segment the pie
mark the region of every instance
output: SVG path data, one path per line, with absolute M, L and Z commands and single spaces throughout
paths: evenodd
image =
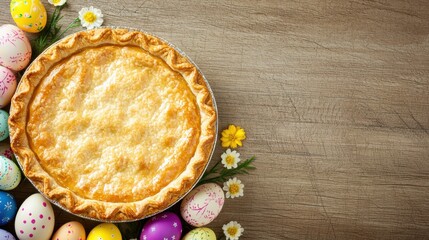
M 195 64 L 168 43 L 147 33 L 126 29 L 101 28 L 89 31 L 82 31 L 69 36 L 49 48 L 36 59 L 24 73 L 12 101 L 9 120 L 11 145 L 25 175 L 40 192 L 53 202 L 69 212 L 88 218 L 109 221 L 124 221 L 141 219 L 164 210 L 182 198 L 197 182 L 208 165 L 215 143 L 217 128 L 217 114 L 214 99 L 207 83 Z

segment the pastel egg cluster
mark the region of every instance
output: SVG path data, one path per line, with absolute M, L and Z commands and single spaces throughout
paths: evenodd
M 27 67 L 31 59 L 32 51 L 30 42 L 23 31 L 14 25 L 7 24 L 0 26 L 0 96 L 0 109 L 8 105 L 17 87 L 17 80 L 14 72 L 20 71 Z
M 20 71 L 26 68 L 30 62 L 32 53 L 30 42 L 21 27 L 31 31 L 33 28 L 26 28 L 23 21 L 38 22 L 37 24 L 41 26 L 46 24 L 46 11 L 43 16 L 44 6 L 37 0 L 11 0 L 11 13 L 19 16 L 18 11 L 25 11 L 27 18 L 17 19 L 12 16 L 19 27 L 9 24 L 0 25 L 0 108 L 7 107 L 12 98 L 17 86 L 16 72 Z M 32 211 L 40 208 L 34 205 L 34 197 L 30 197 L 18 208 L 14 197 L 8 193 L 0 191 L 0 226 L 7 224 L 15 219 L 15 227 L 21 227 L 21 232 L 25 229 L 22 225 L 24 220 L 28 223 L 29 228 L 25 230 L 33 235 L 31 239 L 40 239 L 37 232 L 36 221 L 41 222 L 36 217 L 29 219 L 24 219 L 23 213 L 19 213 L 18 209 L 22 208 Z M 14 156 L 9 144 L 0 143 L 0 190 L 11 190 L 17 187 L 21 180 L 21 172 L 16 163 L 12 161 Z M 9 136 L 8 122 L 9 114 L 5 110 L 0 110 L 0 141 L 6 140 Z M 14 236 L 10 233 L 0 228 L 0 240 L 15 240 Z M 38 15 L 39 19 L 33 18 L 34 14 Z M 21 220 L 21 224 L 17 224 L 17 219 Z M 28 239 L 25 237 L 19 237 L 19 239 Z M 35 24 L 28 23 L 34 26 Z M 25 217 L 30 218 L 30 216 Z

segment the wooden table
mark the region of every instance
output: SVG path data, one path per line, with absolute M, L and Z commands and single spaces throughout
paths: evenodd
M 350 1 L 250 1 L 161 1 L 102 0 L 96 1 L 70 0 L 62 24 L 68 24 L 82 7 L 92 5 L 104 11 L 105 25 L 135 27 L 153 33 L 173 43 L 189 55 L 203 71 L 212 86 L 218 105 L 221 130 L 231 123 L 242 126 L 247 132 L 248 138 L 239 150 L 243 157 L 257 156 L 256 169 L 252 175 L 239 177 L 245 184 L 245 197 L 227 200 L 221 215 L 210 226 L 221 237 L 221 225 L 233 220 L 240 222 L 245 229 L 243 239 L 429 239 L 429 1 L 374 0 Z M 13 193 L 20 202 L 34 190 L 26 180 Z M 0 9 L 0 24 L 12 23 L 8 6 Z M 57 225 L 75 218 L 56 208 Z M 218 160 L 223 149 L 218 145 L 213 160 Z M 97 223 L 81 220 L 89 230 Z M 46 8 L 52 11 L 52 7 L 44 0 Z

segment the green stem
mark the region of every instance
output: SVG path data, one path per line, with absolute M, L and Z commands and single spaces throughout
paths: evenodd
M 200 183 L 205 181 L 205 177 L 206 178 L 210 175 L 216 172 L 217 170 L 217 168 L 221 162 L 221 160 L 217 162 L 210 170 L 205 172 L 202 177 L 200 181 Z
M 48 34 L 43 34 L 46 32 L 50 32 L 50 27 L 51 29 L 52 24 L 54 21 L 55 16 L 59 13 L 57 12 L 60 11 L 60 7 L 55 7 L 54 11 L 51 17 L 49 22 L 47 24 L 42 32 L 42 35 L 46 36 Z
M 222 183 L 226 181 L 222 179 L 224 178 L 220 176 L 218 177 L 216 177 L 205 179 L 199 182 L 198 185 L 204 184 L 207 183 Z
M 238 164 L 237 168 L 231 169 L 222 168 L 221 171 L 218 167 L 221 161 L 218 161 L 215 166 L 205 173 L 199 182 L 198 185 L 211 182 L 214 183 L 222 183 L 226 181 L 227 179 L 236 175 L 243 174 L 249 174 L 248 170 L 252 170 L 256 168 L 252 165 L 252 164 L 255 159 L 254 155 L 252 157 Z M 210 176 L 214 174 L 218 175 L 213 177 L 207 178 Z
M 65 33 L 69 30 L 71 29 L 80 26 L 76 23 L 80 23 L 80 19 L 78 18 L 76 18 L 73 22 L 69 24 L 67 28 L 61 33 L 54 38 L 52 42 L 53 42 L 53 43 L 57 41 L 61 38 L 62 38 Z

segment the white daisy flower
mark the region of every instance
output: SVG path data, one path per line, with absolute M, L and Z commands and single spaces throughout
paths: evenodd
M 223 225 L 222 229 L 223 229 L 225 235 L 227 240 L 238 240 L 244 231 L 244 230 L 239 223 L 235 221 L 232 221 L 227 224 Z
M 103 21 L 103 15 L 100 9 L 95 8 L 91 6 L 88 8 L 82 8 L 79 12 L 79 17 L 82 26 L 88 29 L 92 29 L 96 27 L 100 27 L 102 25 Z
M 236 151 L 231 151 L 231 149 L 227 149 L 221 156 L 222 161 L 221 161 L 225 168 L 229 169 L 233 168 L 237 168 L 237 163 L 240 162 L 240 157 L 239 159 L 240 154 Z
M 224 184 L 223 190 L 226 191 L 226 197 L 228 198 L 232 198 L 239 197 L 244 195 L 244 184 L 240 183 L 242 182 L 235 177 L 232 179 L 230 179 L 226 182 Z
M 48 0 L 49 3 L 55 6 L 60 6 L 64 5 L 67 1 L 68 0 Z

